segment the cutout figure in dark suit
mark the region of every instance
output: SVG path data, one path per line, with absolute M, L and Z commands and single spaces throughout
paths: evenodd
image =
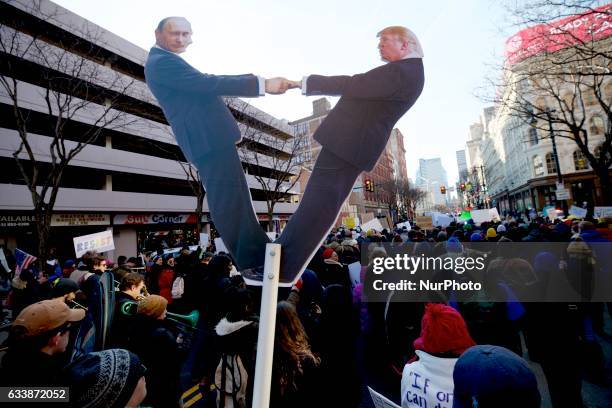
M 264 80 L 253 75 L 215 76 L 200 73 L 176 55 L 190 44 L 191 28 L 185 19 L 172 17 L 161 21 L 156 32 L 156 46 L 151 49 L 145 68 L 147 83 L 159 102 L 185 155 L 198 169 L 206 189 L 211 215 L 227 247 L 234 257 L 247 282 L 260 281 L 267 237 L 260 227 L 254 214 L 246 181 L 235 145 L 240 139 L 239 129 L 220 96 L 258 96 L 265 92 L 277 94 L 301 86 L 303 94 L 342 96 L 315 133 L 314 138 L 323 146 L 298 209 L 277 241 L 281 246 L 281 283 L 292 283 L 303 270 L 333 224 L 343 203 L 360 173 L 372 169 L 385 147 L 394 125 L 415 102 L 423 89 L 424 77 L 422 59 L 423 53 L 417 37 L 405 27 L 388 27 L 378 33 L 381 58 L 388 63 L 365 73 L 352 76 L 329 76 L 312 75 L 299 82 L 278 78 Z

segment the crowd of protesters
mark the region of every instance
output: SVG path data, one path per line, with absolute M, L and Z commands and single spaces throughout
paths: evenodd
M 424 231 L 418 227 L 382 231 L 341 228 L 332 231 L 295 285 L 278 295 L 271 400 L 272 407 L 359 407 L 364 397 L 364 385 L 370 385 L 407 407 L 539 407 L 542 399 L 531 364 L 539 363 L 543 369 L 553 407 L 581 407 L 582 379 L 606 385 L 605 360 L 599 340 L 604 335 L 606 304 L 526 303 L 517 309 L 515 302 L 416 303 L 368 301 L 364 287 L 372 277 L 371 260 L 387 255 L 381 243 L 418 243 L 426 252 L 441 256 L 452 242 L 565 242 L 570 253 L 574 243 L 610 242 L 612 230 L 606 220 L 549 220 L 543 217 L 529 220 L 512 218 L 476 225 L 470 220 Z M 8 305 L 13 317 L 0 372 L 1 385 L 69 386 L 72 406 L 129 407 L 145 406 L 162 407 L 181 406 L 181 392 L 198 383 L 208 406 L 239 407 L 249 406 L 253 393 L 260 289 L 247 286 L 227 253 L 212 254 L 212 248 L 192 250 L 186 247 L 174 254 L 151 253 L 139 258 L 118 257 L 116 264 L 92 252 L 77 260 L 50 258 L 42 272 L 33 263 L 13 276 L 5 270 L 4 278 L 11 281 Z M 89 327 L 99 319 L 93 287 L 108 269 L 116 284 L 114 312 L 104 349 L 97 344 L 80 354 L 74 352 L 76 327 Z M 541 256 L 525 265 L 554 270 L 562 260 Z M 192 328 L 172 314 L 188 315 L 195 310 L 200 317 Z M 348 265 L 361 261 L 359 282 L 352 278 Z M 8 269 L 14 271 L 16 262 L 10 251 L 3 249 Z

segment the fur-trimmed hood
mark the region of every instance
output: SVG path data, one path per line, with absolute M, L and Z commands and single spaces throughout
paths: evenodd
M 243 320 L 235 322 L 230 322 L 226 319 L 228 318 L 224 318 L 219 321 L 215 328 L 215 331 L 218 336 L 224 336 L 229 335 L 249 325 L 254 323 L 253 321 Z

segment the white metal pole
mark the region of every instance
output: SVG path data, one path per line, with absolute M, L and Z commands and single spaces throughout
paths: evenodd
M 270 396 L 273 358 L 276 314 L 279 281 L 281 244 L 268 243 L 266 246 L 266 252 L 264 268 L 259 327 L 256 362 L 254 383 L 253 408 L 269 408 Z

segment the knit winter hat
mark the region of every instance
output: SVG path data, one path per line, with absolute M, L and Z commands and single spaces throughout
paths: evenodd
M 159 318 L 163 313 L 166 309 L 168 302 L 164 297 L 157 295 L 151 295 L 144 297 L 144 299 L 138 302 L 137 313 L 155 319 Z
M 475 233 L 471 234 L 470 239 L 471 242 L 478 242 L 483 241 L 483 238 L 481 234 L 477 232 L 473 232 Z
M 502 224 L 497 227 L 497 233 L 503 233 L 507 232 L 506 227 Z
M 415 349 L 422 350 L 428 353 L 452 353 L 456 355 L 460 355 L 467 349 L 476 344 L 469 334 L 465 321 L 458 311 L 451 307 L 443 304 L 435 304 L 431 303 L 426 305 L 421 325 L 421 332 L 420 337 L 415 340 L 413 344 Z
M 322 257 L 323 255 L 323 259 L 327 259 L 331 257 L 333 254 L 334 250 L 331 248 L 326 248 L 323 252 Z
M 453 371 L 454 389 L 453 408 L 492 407 L 506 408 L 513 407 L 535 408 L 540 407 L 541 400 L 535 376 L 526 361 L 511 351 L 502 347 L 490 345 L 481 345 L 469 348 L 458 360 Z
M 140 361 L 137 355 L 123 349 L 110 349 L 102 351 L 90 353 L 70 364 L 66 370 L 66 378 L 70 388 L 70 398 L 72 405 L 85 408 L 124 408 L 130 399 L 140 379 L 144 374 L 146 370 Z
M 486 236 L 488 238 L 493 238 L 497 237 L 497 233 L 495 229 L 491 227 L 492 228 L 487 229 Z

